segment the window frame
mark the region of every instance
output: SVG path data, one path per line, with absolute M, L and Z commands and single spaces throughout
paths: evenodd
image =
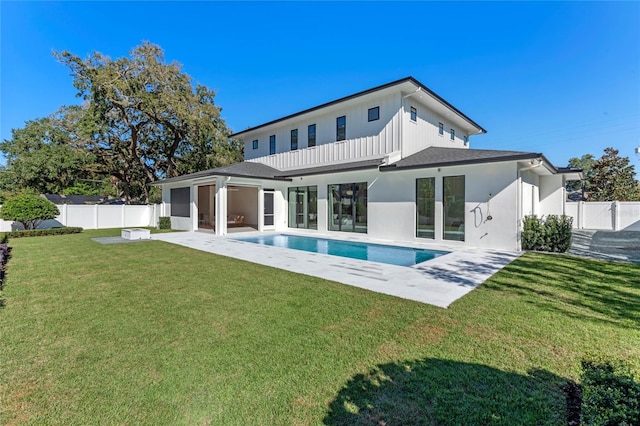
M 435 211 L 436 205 L 436 177 L 426 177 L 424 178 L 416 178 L 416 197 L 415 201 L 416 205 L 416 233 L 415 231 L 416 238 L 435 239 L 435 233 L 436 215 Z M 427 198 L 425 194 L 420 192 L 421 182 L 429 182 L 431 189 L 431 195 Z M 421 228 L 421 214 L 427 221 L 431 220 L 432 224 L 427 223 Z M 433 216 L 429 216 L 425 213 L 431 213 Z M 421 210 L 421 204 L 425 208 Z
M 317 132 L 316 125 L 315 123 L 308 126 L 308 147 L 314 147 L 316 146 Z M 310 141 L 312 141 L 311 136 L 311 130 L 313 127 L 313 143 Z
M 269 155 L 275 155 L 276 151 L 276 135 L 270 135 L 269 138 Z
M 291 151 L 297 150 L 298 148 L 298 129 L 296 128 L 297 129 L 292 129 L 290 132 L 290 143 Z
M 341 141 L 346 140 L 346 115 L 343 115 L 336 118 L 336 141 Z M 342 126 L 340 125 L 340 121 L 342 118 L 343 122 Z
M 466 220 L 466 175 L 453 175 L 451 176 L 443 176 L 442 181 L 442 239 L 448 241 L 460 241 L 464 242 L 466 238 L 465 224 Z M 458 194 L 454 191 L 451 193 L 446 192 L 453 187 L 455 189 L 454 185 L 448 185 L 447 180 L 462 180 L 462 200 L 456 200 Z M 451 222 L 452 217 L 459 219 L 457 222 Z M 449 229 L 456 226 L 459 227 L 457 231 Z M 453 216 L 457 213 L 460 217 Z M 448 220 L 451 224 L 447 225 Z
M 413 122 L 417 122 L 417 108 L 413 106 L 410 106 L 410 120 Z
M 444 132 L 444 126 L 442 122 L 439 122 L 439 126 L 438 133 L 440 136 L 443 136 Z
M 257 149 L 258 149 L 259 144 L 259 140 L 257 139 L 252 141 L 252 146 L 254 150 Z
M 380 119 L 380 107 L 378 106 L 371 108 L 368 109 L 368 122 L 376 121 Z M 372 113 L 375 113 L 375 117 L 373 119 L 372 117 Z
M 450 139 L 451 141 L 455 141 L 455 129 L 451 128 L 450 129 Z

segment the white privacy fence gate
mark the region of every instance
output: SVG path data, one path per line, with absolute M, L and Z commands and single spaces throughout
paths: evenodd
M 573 217 L 573 227 L 577 229 L 612 230 L 617 231 L 623 230 L 628 231 L 640 231 L 640 202 L 566 202 L 565 215 Z
M 46 228 L 66 226 L 71 227 L 81 227 L 85 229 L 96 229 L 157 226 L 159 218 L 163 213 L 165 208 L 164 204 L 150 205 L 68 205 L 56 205 L 61 213 L 53 220 L 49 220 L 42 223 L 38 228 Z M 20 223 L 0 220 L 0 232 L 22 229 Z

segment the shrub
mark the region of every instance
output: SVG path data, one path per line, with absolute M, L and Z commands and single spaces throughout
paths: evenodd
M 9 197 L 4 203 L 0 209 L 0 218 L 9 221 L 16 221 L 22 224 L 25 230 L 35 229 L 43 220 L 53 219 L 60 214 L 57 206 L 45 198 L 30 192 L 22 192 Z
M 79 227 L 65 227 L 63 228 L 39 229 L 30 230 L 14 231 L 4 233 L 3 237 L 14 238 L 42 236 L 61 235 L 79 233 L 83 232 L 83 228 Z
M 582 370 L 582 395 L 581 424 L 586 426 L 595 425 L 601 426 L 618 425 L 640 425 L 640 384 L 635 379 L 630 366 L 620 361 L 614 361 L 600 357 L 586 356 L 581 360 Z
M 534 216 L 525 216 L 523 221 L 522 242 L 522 248 L 525 250 L 532 250 L 543 251 L 545 244 L 545 229 L 541 220 Z
M 163 216 L 165 217 L 159 217 L 159 229 L 171 229 L 171 221 L 170 217 Z
M 568 216 L 549 215 L 544 219 L 533 216 L 525 216 L 523 221 L 522 242 L 522 248 L 525 250 L 530 250 L 565 253 L 571 246 L 571 234 L 573 218 Z

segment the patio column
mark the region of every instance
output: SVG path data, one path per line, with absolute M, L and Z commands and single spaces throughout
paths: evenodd
M 226 235 L 227 231 L 227 183 L 226 185 L 227 178 L 223 177 L 216 177 L 216 192 L 215 201 L 216 205 L 215 230 L 216 235 Z

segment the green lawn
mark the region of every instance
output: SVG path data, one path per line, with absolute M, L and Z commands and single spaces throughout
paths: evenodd
M 190 425 L 371 424 L 532 424 L 565 424 L 563 384 L 579 380 L 579 358 L 587 352 L 603 353 L 640 363 L 640 266 L 529 253 L 446 310 L 322 280 L 159 242 L 105 245 L 91 241 L 89 237 L 118 235 L 118 229 L 71 235 L 10 240 L 13 249 L 4 295 L 6 306 L 0 310 L 0 424 L 186 424 Z

